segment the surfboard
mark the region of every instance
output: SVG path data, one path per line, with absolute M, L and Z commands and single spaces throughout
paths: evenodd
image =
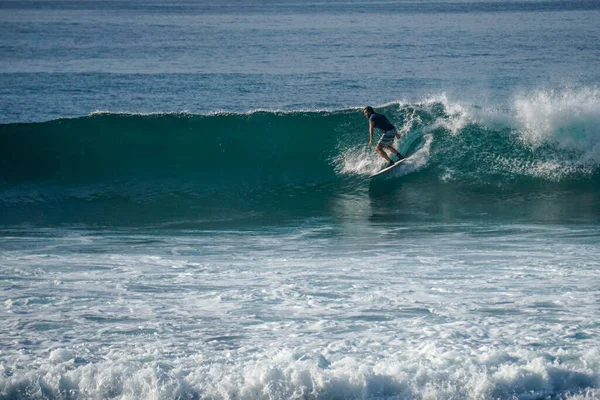
M 395 168 L 404 162 L 407 158 L 404 158 L 396 162 L 391 166 L 385 168 L 370 176 L 371 178 L 385 173 Z

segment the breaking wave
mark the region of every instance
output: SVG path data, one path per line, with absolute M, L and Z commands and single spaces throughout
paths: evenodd
M 358 108 L 329 111 L 221 113 L 201 115 L 167 113 L 147 115 L 99 112 L 85 117 L 44 122 L 0 125 L 0 203 L 10 207 L 46 205 L 75 207 L 79 204 L 97 200 L 136 204 L 151 203 L 158 207 L 168 200 L 208 205 L 207 210 L 237 208 L 241 202 L 256 204 L 302 195 L 306 203 L 313 196 L 323 198 L 340 189 L 352 192 L 368 183 L 370 175 L 381 167 L 382 159 L 368 145 L 367 123 Z M 571 185 L 599 188 L 600 179 L 600 88 L 587 88 L 579 90 L 541 91 L 517 97 L 511 107 L 499 108 L 451 102 L 443 95 L 416 103 L 395 103 L 379 107 L 397 126 L 402 136 L 397 146 L 409 159 L 383 179 L 392 185 L 407 179 L 441 185 L 481 186 L 490 188 L 529 186 L 533 183 Z

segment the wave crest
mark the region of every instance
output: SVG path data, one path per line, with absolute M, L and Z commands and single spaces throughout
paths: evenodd
M 366 177 L 377 171 L 384 162 L 372 148 L 368 148 L 368 125 L 358 108 L 334 111 L 298 111 L 294 112 L 256 111 L 242 114 L 222 113 L 203 115 L 179 113 L 151 114 L 133 114 L 98 112 L 86 117 L 27 124 L 0 124 L 0 180 L 10 184 L 28 182 L 80 182 L 94 184 L 116 181 L 192 180 L 203 184 L 222 187 L 248 186 L 254 188 L 335 181 L 349 176 Z M 396 145 L 402 153 L 410 156 L 404 166 L 396 171 L 396 176 L 414 174 L 441 182 L 456 181 L 476 183 L 515 182 L 523 177 L 554 181 L 587 179 L 598 175 L 600 160 L 600 89 L 595 88 L 535 93 L 518 97 L 512 109 L 494 109 L 452 102 L 444 94 L 418 103 L 394 103 L 379 108 L 396 124 L 402 137 Z
M 596 87 L 587 88 L 544 91 L 537 91 L 531 94 L 521 96 L 515 100 L 515 111 L 517 120 L 519 124 L 519 133 L 522 140 L 535 148 L 548 144 L 554 145 L 566 151 L 574 151 L 579 153 L 579 161 L 583 164 L 600 163 L 600 88 Z

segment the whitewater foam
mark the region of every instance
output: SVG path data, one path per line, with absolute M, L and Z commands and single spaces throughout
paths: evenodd
M 432 131 L 441 127 L 445 129 L 455 136 L 459 135 L 460 131 L 469 123 L 473 122 L 471 107 L 458 101 L 451 101 L 445 92 L 439 95 L 430 97 L 423 102 L 424 107 L 435 115 L 435 108 L 442 106 L 443 108 L 443 114 L 438 116 L 437 117 L 434 123 L 427 127 L 427 131 Z
M 556 398 L 591 399 L 600 394 L 600 351 L 594 341 L 598 334 L 595 279 L 597 252 L 595 227 L 562 228 L 531 226 L 423 225 L 345 227 L 341 237 L 334 227 L 320 223 L 302 228 L 278 228 L 267 231 L 182 232 L 156 235 L 120 231 L 40 230 L 38 235 L 6 234 L 3 246 L 11 250 L 0 253 L 7 311 L 0 340 L 5 343 L 0 368 L 0 397 L 5 399 L 85 397 L 131 399 L 210 398 L 296 398 L 437 399 Z M 545 243 L 542 249 L 532 249 L 531 242 Z M 435 232 L 435 244 L 425 239 Z
M 541 90 L 528 94 L 519 96 L 515 101 L 514 106 L 517 121 L 520 127 L 519 134 L 522 140 L 535 148 L 548 143 L 557 145 L 562 149 L 568 151 L 576 151 L 580 154 L 577 161 L 581 164 L 591 163 L 600 164 L 600 88 L 595 86 L 575 89 L 549 90 Z
M 411 129 L 419 129 L 425 134 L 434 133 L 434 147 L 443 137 L 439 130 L 457 139 L 444 142 L 434 159 L 439 160 L 444 151 L 447 158 L 443 163 L 439 177 L 441 181 L 470 179 L 476 181 L 487 175 L 498 175 L 513 179 L 520 176 L 558 182 L 573 177 L 591 176 L 597 172 L 600 159 L 600 92 L 597 87 L 566 89 L 551 91 L 537 91 L 516 97 L 512 108 L 495 106 L 483 107 L 452 101 L 444 94 L 432 97 L 422 103 L 422 110 L 434 115 L 434 120 L 424 124 L 419 118 Z M 453 158 L 465 159 L 467 152 L 472 152 L 469 162 L 462 165 L 453 162 Z M 436 116 L 436 107 L 442 106 L 443 114 Z M 518 139 L 519 143 L 513 143 L 513 137 Z

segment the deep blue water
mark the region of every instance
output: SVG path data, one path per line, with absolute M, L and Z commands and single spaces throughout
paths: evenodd
M 0 1 L 0 399 L 347 399 L 600 399 L 600 279 L 600 9 L 599 1 L 175 1 L 44 1 Z M 372 105 L 391 119 L 403 137 L 394 144 L 409 159 L 389 175 L 370 180 L 384 162 L 368 145 L 368 129 L 361 107 Z
M 367 104 L 377 105 L 398 100 L 417 101 L 446 92 L 453 99 L 476 105 L 509 106 L 516 95 L 567 87 L 587 87 L 597 85 L 599 56 L 598 1 L 426 2 L 396 1 L 314 1 L 220 2 L 192 1 L 167 4 L 157 1 L 2 1 L 0 19 L 1 122 L 25 122 L 86 115 L 97 110 L 117 112 L 177 112 L 206 113 L 218 110 L 241 112 L 257 109 L 339 109 Z

